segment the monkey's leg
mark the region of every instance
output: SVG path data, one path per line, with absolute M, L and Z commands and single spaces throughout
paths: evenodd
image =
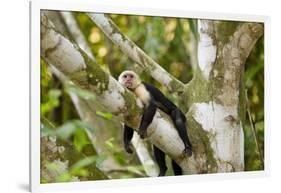
M 182 170 L 180 166 L 173 160 L 172 161 L 172 166 L 174 173 L 174 175 L 182 175 Z
M 166 170 L 167 170 L 165 158 L 165 153 L 158 148 L 154 145 L 153 144 L 153 149 L 155 158 L 157 163 L 159 167 L 159 169 L 160 171 L 158 176 L 165 176 Z
M 184 115 L 179 109 L 175 109 L 175 110 L 171 112 L 171 117 L 176 128 L 179 134 L 179 135 L 183 142 L 185 147 L 184 152 L 186 155 L 191 156 L 192 154 L 192 146 L 188 137 L 186 129 L 186 119 Z
M 134 130 L 128 126 L 126 125 L 124 125 L 123 139 L 124 145 L 126 152 L 131 153 L 133 152 L 130 146 L 131 146 L 131 143 L 130 143 L 134 133 Z
M 157 107 L 156 106 L 153 102 L 149 102 L 151 103 L 146 107 L 145 107 L 141 122 L 139 129 L 139 133 L 141 138 L 144 139 L 146 136 L 147 128 L 152 121 L 154 116 L 156 112 Z

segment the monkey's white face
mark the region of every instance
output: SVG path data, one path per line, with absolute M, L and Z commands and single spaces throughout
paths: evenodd
M 134 90 L 141 82 L 140 78 L 139 77 L 135 72 L 131 71 L 126 71 L 122 72 L 119 76 L 118 80 L 122 85 L 131 90 Z

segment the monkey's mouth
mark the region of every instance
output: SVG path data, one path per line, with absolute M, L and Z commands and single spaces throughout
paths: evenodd
M 131 88 L 132 86 L 132 82 L 128 82 L 130 81 L 126 82 L 125 81 L 125 85 L 127 88 Z

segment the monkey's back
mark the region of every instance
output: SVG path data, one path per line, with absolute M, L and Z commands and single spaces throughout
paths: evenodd
M 143 82 L 143 83 L 145 87 L 149 92 L 154 100 L 154 101 L 159 108 L 163 111 L 169 114 L 170 114 L 170 112 L 178 108 L 177 107 L 177 106 L 167 98 L 165 96 L 159 89 L 150 84 Z

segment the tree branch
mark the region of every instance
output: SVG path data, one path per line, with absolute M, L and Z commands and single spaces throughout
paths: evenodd
M 233 34 L 230 39 L 232 39 L 227 43 L 226 43 L 222 49 L 222 57 L 225 69 L 224 78 L 223 91 L 221 95 L 217 97 L 222 101 L 225 106 L 233 106 L 233 104 L 239 105 L 239 95 L 240 79 L 242 74 L 239 72 L 243 72 L 244 66 L 247 58 L 258 39 L 262 36 L 263 32 L 263 25 L 258 23 L 245 23 L 238 26 Z M 240 94 L 244 95 L 244 91 Z
M 157 81 L 161 84 L 168 88 L 169 92 L 176 92 L 181 93 L 184 88 L 184 84 L 178 80 L 169 73 L 151 58 L 133 42 L 119 30 L 112 20 L 101 13 L 88 13 L 88 15 L 106 35 L 115 44 L 127 55 L 134 61 L 142 67 L 144 71 L 153 77 Z
M 75 41 L 83 51 L 85 51 L 90 58 L 95 61 L 95 59 L 87 42 L 77 23 L 75 18 L 71 12 L 67 11 L 61 11 L 60 13 L 65 23 L 66 24 L 71 35 Z
M 47 61 L 55 65 L 55 67 L 67 76 L 77 85 L 83 88 L 95 93 L 101 104 L 111 113 L 117 116 L 122 121 L 133 128 L 138 128 L 141 116 L 142 109 L 137 103 L 136 99 L 132 93 L 120 85 L 116 80 L 106 73 L 97 65 L 80 49 L 75 46 L 66 38 L 56 31 L 55 27 L 48 19 L 46 15 L 42 11 L 41 16 L 41 56 Z M 188 158 L 182 155 L 182 151 L 184 146 L 179 136 L 172 123 L 158 112 L 157 112 L 153 120 L 148 129 L 148 139 L 155 145 L 161 149 L 185 169 L 187 166 L 186 162 Z

